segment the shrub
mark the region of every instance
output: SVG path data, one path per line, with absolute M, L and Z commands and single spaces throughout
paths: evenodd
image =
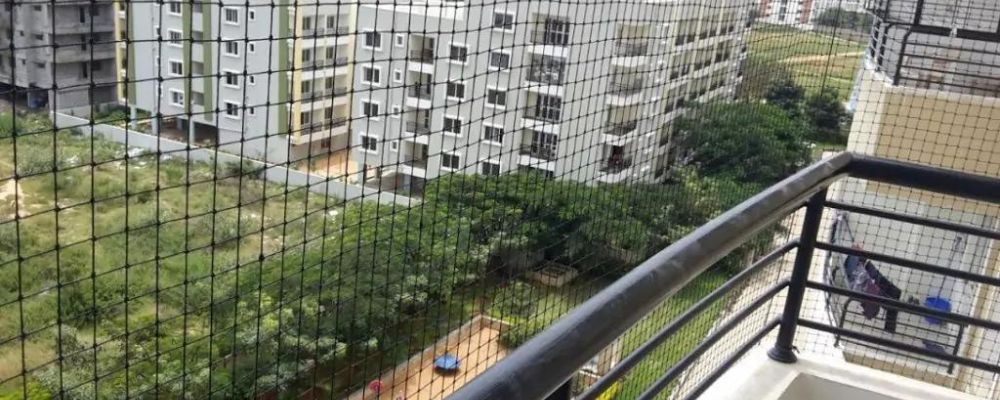
M 548 325 L 539 320 L 532 320 L 517 324 L 512 326 L 504 330 L 501 334 L 499 340 L 500 344 L 509 349 L 514 349 L 527 341 L 546 328 Z

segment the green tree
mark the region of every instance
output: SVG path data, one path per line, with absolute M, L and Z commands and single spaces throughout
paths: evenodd
M 776 60 L 770 58 L 751 55 L 747 60 L 744 73 L 744 78 L 739 84 L 737 91 L 739 99 L 766 99 L 771 90 L 779 83 L 790 82 L 794 82 L 794 78 L 792 72 L 787 65 Z
M 805 96 L 805 89 L 795 81 L 791 74 L 786 75 L 781 75 L 772 80 L 764 96 L 768 103 L 780 108 L 790 115 L 794 117 L 799 115 L 801 111 L 801 104 Z
M 679 122 L 679 139 L 677 143 L 681 157 L 681 164 L 693 167 L 702 175 L 727 177 L 732 179 L 767 184 L 773 183 L 798 170 L 809 160 L 809 152 L 806 142 L 806 125 L 774 105 L 745 102 L 713 103 L 699 106 Z
M 832 88 L 824 88 L 819 91 L 809 95 L 804 104 L 804 115 L 809 121 L 812 127 L 810 138 L 820 141 L 833 141 L 842 142 L 846 137 L 842 133 L 842 127 L 847 117 L 847 113 L 843 104 L 839 99 L 839 94 L 837 90 Z

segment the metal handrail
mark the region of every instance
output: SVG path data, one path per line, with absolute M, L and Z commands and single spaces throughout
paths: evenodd
M 558 391 L 563 394 L 569 378 L 580 368 L 668 297 L 686 285 L 755 234 L 802 206 L 808 200 L 793 271 L 788 284 L 785 308 L 780 324 L 777 342 L 769 354 L 777 361 L 793 362 L 792 342 L 800 320 L 798 316 L 807 283 L 813 248 L 823 245 L 816 242 L 819 223 L 825 205 L 826 187 L 847 176 L 995 203 L 1000 202 L 1000 179 L 944 169 L 844 152 L 824 159 L 800 171 L 729 210 L 653 256 L 524 344 L 454 394 L 451 399 L 540 399 Z M 991 371 L 1000 367 L 986 365 L 979 361 L 949 354 L 940 356 L 948 361 Z M 801 321 L 803 326 L 862 339 L 869 336 L 808 321 Z M 881 338 L 873 343 L 923 354 L 930 352 Z M 604 380 L 593 386 L 581 398 L 593 398 L 613 381 Z M 933 271 L 982 281 L 988 278 L 943 268 Z M 988 326 L 989 322 L 967 317 L 962 321 Z M 729 359 L 722 366 L 731 365 L 736 359 Z M 703 382 L 696 390 L 704 390 L 707 384 Z M 741 354 L 749 348 L 745 346 L 736 351 Z M 953 320 L 962 317 L 944 314 Z M 717 370 L 709 379 L 719 376 Z

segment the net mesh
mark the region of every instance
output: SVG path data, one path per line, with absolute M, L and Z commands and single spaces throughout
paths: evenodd
M 1000 8 L 988 0 L 903 0 L 452 1 L 384 2 L 311 0 L 178 1 L 10 0 L 0 13 L 0 398 L 262 398 L 437 399 L 451 394 L 540 331 L 647 258 L 733 206 L 832 151 L 846 150 L 995 177 L 1000 176 L 998 55 Z M 998 273 L 995 239 L 827 209 L 820 240 L 993 277 Z M 810 289 L 802 315 L 823 316 L 831 325 L 996 364 L 996 331 L 882 310 L 874 317 L 848 298 Z M 759 257 L 799 235 L 801 211 L 771 226 L 664 303 L 586 365 L 574 379 L 576 393 L 584 390 L 650 337 Z M 634 399 L 748 304 L 788 277 L 793 251 L 702 311 L 605 394 Z M 798 338 L 799 347 L 982 396 L 993 396 L 995 374 L 806 329 Z M 997 231 L 998 208 L 992 204 L 850 179 L 831 189 L 830 200 Z M 996 288 L 875 261 L 875 267 L 901 292 L 900 301 L 945 299 L 955 313 L 991 320 Z M 780 293 L 713 344 L 658 394 L 679 398 L 700 392 L 698 385 L 782 312 Z M 848 287 L 846 255 L 816 251 L 813 280 Z

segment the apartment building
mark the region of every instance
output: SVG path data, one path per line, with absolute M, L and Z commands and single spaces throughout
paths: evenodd
M 721 7 L 713 2 L 644 1 L 627 5 L 595 1 L 498 3 L 470 0 L 466 2 L 361 5 L 358 12 L 358 36 L 355 71 L 353 151 L 363 181 L 381 188 L 420 192 L 425 181 L 450 172 L 493 175 L 514 171 L 535 170 L 547 176 L 590 182 L 616 183 L 654 180 L 669 167 L 672 121 L 683 111 L 685 103 L 729 96 L 740 75 L 744 34 L 748 29 L 752 2 L 731 2 Z
M 88 116 L 92 109 L 100 109 L 115 102 L 114 80 L 115 58 L 112 2 L 100 0 L 94 1 L 23 2 L 6 2 L 0 12 L 0 83 L 7 86 L 3 91 L 16 90 L 16 101 L 32 109 L 54 109 Z
M 132 41 L 119 50 L 119 97 L 137 115 L 142 111 L 163 115 L 162 121 L 152 120 L 154 133 L 202 143 L 217 144 L 221 150 L 275 163 L 303 161 L 311 155 L 327 154 L 348 147 L 349 131 L 352 40 L 355 5 L 319 1 L 282 5 L 256 0 L 250 2 L 226 0 L 218 2 L 118 2 L 118 38 Z
M 871 42 L 854 93 L 855 112 L 848 145 L 850 151 L 995 177 L 1000 176 L 1000 148 L 994 144 L 1000 131 L 1000 59 L 995 50 L 1000 40 L 1000 10 L 992 0 L 959 0 L 949 8 L 914 0 L 873 3 L 876 19 Z M 908 252 L 915 261 L 996 277 L 997 242 L 984 237 L 851 213 L 839 213 L 850 227 L 850 234 L 842 235 L 841 244 L 865 243 L 867 250 L 896 256 Z M 951 198 L 922 191 L 849 179 L 833 193 L 836 200 L 899 212 L 904 210 L 914 216 L 942 220 L 996 232 L 1000 227 L 1000 209 L 996 204 Z M 997 293 L 979 286 L 960 284 L 956 281 L 883 263 L 882 274 L 899 285 L 906 297 L 922 300 L 932 295 L 951 300 L 952 312 L 992 320 L 1000 318 L 1000 309 L 991 306 Z M 991 354 L 989 360 L 995 360 L 997 333 L 952 324 L 934 325 L 921 318 L 900 321 L 899 333 L 891 338 L 902 338 L 916 346 L 924 346 L 922 341 L 931 337 L 954 342 L 955 354 Z M 904 367 L 896 372 L 952 387 L 982 379 L 963 369 L 954 370 L 946 365 L 920 373 Z M 845 356 L 876 366 L 886 366 L 900 358 L 891 354 L 875 354 L 862 345 L 849 343 L 843 347 Z M 991 384 L 971 385 L 980 396 L 986 397 Z M 863 321 L 846 319 L 845 324 L 863 325 Z M 865 332 L 884 337 L 884 331 Z
M 759 4 L 759 17 L 762 22 L 779 25 L 788 25 L 803 28 L 810 28 L 814 12 L 814 0 L 761 0 Z

